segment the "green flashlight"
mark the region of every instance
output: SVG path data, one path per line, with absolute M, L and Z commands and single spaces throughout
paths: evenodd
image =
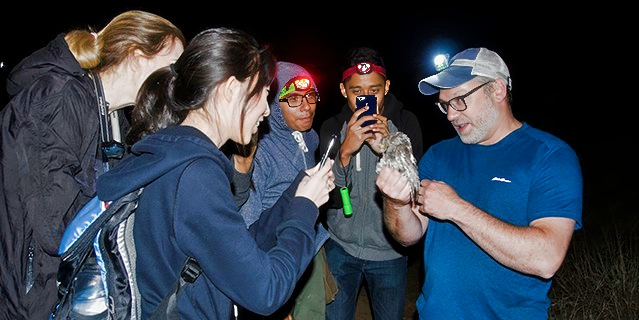
M 344 215 L 348 217 L 352 214 L 352 207 L 350 199 L 349 191 L 348 187 L 341 187 L 340 190 L 340 194 L 342 199 L 343 207 L 343 211 Z

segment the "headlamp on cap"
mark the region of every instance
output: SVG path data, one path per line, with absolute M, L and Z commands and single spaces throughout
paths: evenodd
M 297 91 L 306 91 L 314 88 L 311 79 L 305 76 L 299 76 L 291 79 L 287 82 L 281 90 L 279 94 L 280 99 L 292 92 Z
M 509 91 L 513 89 L 509 71 L 505 63 L 498 54 L 485 48 L 469 48 L 453 56 L 448 64 L 443 62 L 448 59 L 437 58 L 436 63 L 437 73 L 421 80 L 418 84 L 418 88 L 422 94 L 427 95 L 436 94 L 442 89 L 447 89 L 454 88 L 478 76 L 486 77 L 494 80 L 500 78 L 507 82 Z
M 449 54 L 439 54 L 435 56 L 434 60 L 434 64 L 437 72 L 441 71 L 449 66 Z
M 384 77 L 386 77 L 386 72 L 385 68 L 370 62 L 364 62 L 354 65 L 343 72 L 342 82 L 347 78 L 356 73 L 361 75 L 368 74 L 372 72 L 376 72 L 380 74 Z

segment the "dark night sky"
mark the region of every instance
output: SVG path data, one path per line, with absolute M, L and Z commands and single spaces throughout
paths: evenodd
M 436 141 L 456 135 L 454 130 L 433 104 L 437 96 L 422 96 L 416 88 L 419 80 L 434 73 L 431 60 L 435 53 L 442 51 L 452 55 L 466 48 L 483 46 L 498 52 L 508 65 L 513 81 L 513 111 L 519 119 L 562 138 L 572 146 L 580 157 L 584 175 L 586 203 L 604 207 L 612 205 L 628 194 L 638 196 L 637 187 L 626 188 L 637 179 L 637 163 L 629 154 L 636 153 L 636 135 L 629 111 L 635 106 L 634 98 L 622 99 L 600 93 L 608 89 L 604 80 L 612 77 L 601 53 L 609 49 L 606 31 L 613 20 L 599 8 L 588 9 L 583 7 L 560 9 L 535 2 L 535 6 L 527 7 L 528 3 L 501 9 L 487 9 L 490 3 L 474 2 L 477 7 L 441 9 L 425 4 L 410 5 L 395 1 L 371 9 L 335 7 L 317 1 L 299 6 L 290 1 L 280 1 L 260 7 L 243 2 L 225 3 L 230 9 L 222 9 L 223 4 L 214 2 L 209 4 L 172 1 L 169 6 L 155 2 L 128 1 L 126 6 L 113 1 L 93 2 L 78 6 L 68 2 L 52 1 L 45 5 L 22 4 L 1 19 L 2 45 L 0 59 L 6 66 L 0 70 L 2 83 L 11 67 L 31 52 L 43 46 L 57 34 L 73 28 L 92 26 L 99 30 L 114 16 L 127 9 L 142 9 L 162 15 L 180 27 L 189 39 L 205 28 L 221 26 L 237 27 L 246 30 L 262 42 L 271 44 L 279 58 L 303 65 L 313 74 L 322 97 L 314 124 L 318 128 L 324 117 L 335 112 L 345 102 L 339 93 L 341 59 L 347 48 L 362 45 L 378 49 L 384 57 L 393 93 L 420 118 L 426 148 Z M 88 11 L 82 15 L 75 13 L 83 7 Z M 0 97 L 4 106 L 6 99 L 4 89 Z

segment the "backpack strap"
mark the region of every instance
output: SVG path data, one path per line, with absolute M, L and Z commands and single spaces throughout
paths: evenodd
M 177 310 L 177 296 L 182 288 L 188 283 L 193 283 L 198 278 L 202 271 L 202 268 L 194 258 L 188 257 L 182 270 L 179 278 L 170 294 L 165 297 L 149 319 L 152 320 L 166 319 L 175 320 L 180 319 Z

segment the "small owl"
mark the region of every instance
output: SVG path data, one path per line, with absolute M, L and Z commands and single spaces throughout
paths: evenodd
M 417 171 L 417 167 L 416 160 L 412 152 L 412 146 L 410 142 L 410 138 L 402 132 L 396 132 L 391 134 L 387 137 L 381 140 L 383 148 L 382 156 L 376 167 L 376 173 L 380 172 L 383 166 L 387 166 L 394 169 L 398 170 L 403 176 L 407 178 L 412 186 L 411 195 L 411 200 L 413 200 L 418 190 L 420 183 Z

